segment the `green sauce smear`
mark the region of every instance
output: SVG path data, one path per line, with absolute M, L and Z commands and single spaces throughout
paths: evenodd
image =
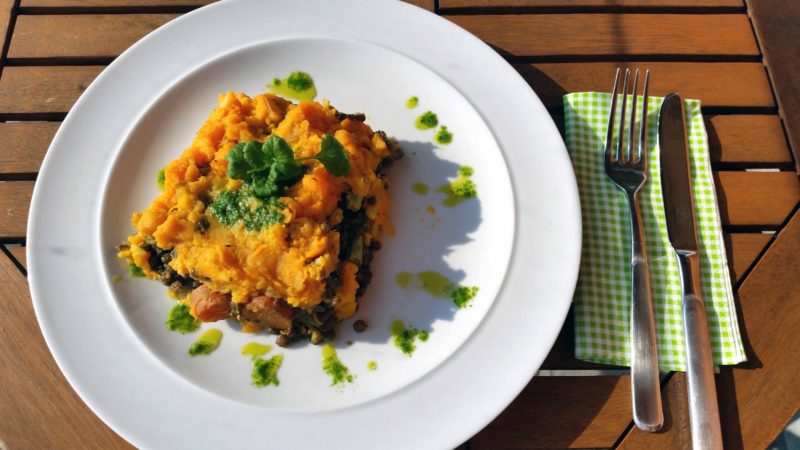
M 422 291 L 426 292 L 435 298 L 446 299 L 450 299 L 456 307 L 460 309 L 471 306 L 473 300 L 479 291 L 478 287 L 459 286 L 443 275 L 435 271 L 425 271 L 417 273 L 405 272 L 400 272 L 396 275 L 395 280 L 396 284 L 405 290 L 414 291 Z
M 322 351 L 323 370 L 331 377 L 331 386 L 341 386 L 345 383 L 353 383 L 354 377 L 346 366 L 342 364 L 338 357 L 334 348 L 331 344 L 324 344 Z
M 131 276 L 142 278 L 140 277 L 145 277 L 145 274 L 142 268 L 138 266 L 131 262 L 130 261 L 128 265 Z
M 367 367 L 369 371 L 376 371 L 378 367 L 377 362 L 373 360 L 372 360 L 367 363 Z
M 190 356 L 209 355 L 217 349 L 221 341 L 223 334 L 219 329 L 209 329 L 202 334 L 189 348 L 188 352 Z
M 250 342 L 241 347 L 241 354 L 244 355 L 257 356 L 261 356 L 269 352 L 272 348 L 270 345 L 262 344 L 255 342 Z
M 184 334 L 195 331 L 200 327 L 201 322 L 193 317 L 190 313 L 189 307 L 181 303 L 177 303 L 172 309 L 167 316 L 166 325 L 169 330 Z
M 406 102 L 405 104 L 406 108 L 411 109 L 415 108 L 418 104 L 419 100 L 417 96 L 411 96 Z
M 421 115 L 416 119 L 415 124 L 418 129 L 425 130 L 435 128 L 438 124 L 438 118 L 436 114 L 430 111 L 427 111 Z
M 452 292 L 450 296 L 455 305 L 459 308 L 463 308 L 469 306 L 477 294 L 479 289 L 473 286 L 471 287 L 459 287 Z
M 448 144 L 452 142 L 453 138 L 453 134 L 448 131 L 447 127 L 443 125 L 439 129 L 435 134 L 434 139 L 437 143 L 442 144 Z
M 394 345 L 404 354 L 410 357 L 416 349 L 416 341 L 425 342 L 429 339 L 429 332 L 424 330 L 419 330 L 411 327 L 407 327 L 401 320 L 395 320 L 391 325 L 390 329 Z
M 467 200 L 477 197 L 477 186 L 471 178 L 475 170 L 468 166 L 462 166 L 458 172 L 458 178 L 437 188 L 436 192 L 444 193 L 445 197 L 442 201 L 443 206 L 454 207 Z
M 165 169 L 163 168 L 158 171 L 156 178 L 156 183 L 158 187 L 160 190 L 164 190 L 165 180 Z
M 121 281 L 123 279 L 121 275 L 115 274 L 111 276 L 111 278 L 113 282 L 117 283 Z
M 212 215 L 222 224 L 230 227 L 241 221 L 244 225 L 245 229 L 249 231 L 258 231 L 266 227 L 280 223 L 284 220 L 282 210 L 284 206 L 275 198 L 271 198 L 265 201 L 255 196 L 251 187 L 245 183 L 239 190 L 224 191 L 215 198 L 208 208 Z
M 426 195 L 429 191 L 429 186 L 426 184 L 422 182 L 415 182 L 412 186 L 412 192 L 413 192 L 419 195 Z
M 313 101 L 317 94 L 313 79 L 308 73 L 301 71 L 294 71 L 288 77 L 283 79 L 275 78 L 266 86 L 273 92 L 281 96 L 303 101 Z
M 268 359 L 259 358 L 254 356 L 252 359 L 253 363 L 253 368 L 251 374 L 251 378 L 253 386 L 261 388 L 271 385 L 275 386 L 279 386 L 278 372 L 283 362 L 283 355 L 278 354 Z

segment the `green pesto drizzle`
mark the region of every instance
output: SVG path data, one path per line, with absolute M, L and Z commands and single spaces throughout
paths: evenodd
M 419 195 L 426 195 L 429 191 L 429 187 L 426 183 L 419 181 L 412 184 L 412 192 L 413 192 Z
M 453 138 L 453 134 L 448 131 L 447 127 L 443 125 L 439 129 L 435 134 L 434 139 L 437 143 L 442 144 L 448 144 L 452 142 Z
M 323 346 L 322 353 L 323 370 L 331 377 L 331 386 L 341 386 L 345 383 L 353 383 L 354 377 L 346 366 L 339 360 L 335 350 L 331 344 L 328 343 Z
M 200 321 L 196 319 L 191 315 L 188 307 L 181 303 L 177 303 L 172 309 L 167 316 L 166 325 L 169 330 L 183 334 L 195 331 L 200 327 Z
M 405 104 L 406 108 L 411 109 L 415 108 L 418 104 L 419 100 L 417 96 L 411 96 L 406 102 Z
M 218 347 L 222 338 L 223 334 L 219 329 L 209 329 L 202 334 L 190 347 L 188 351 L 190 356 L 209 355 L 215 351 Z
M 241 355 L 257 356 L 261 356 L 269 352 L 272 348 L 270 345 L 262 344 L 255 342 L 249 342 L 241 348 Z
M 411 327 L 407 327 L 401 320 L 395 320 L 391 325 L 390 329 L 394 345 L 404 354 L 410 357 L 416 349 L 416 341 L 425 342 L 429 339 L 429 332 L 425 330 L 419 330 Z
M 283 362 L 283 355 L 279 354 L 267 359 L 258 358 L 254 356 L 252 359 L 253 365 L 251 376 L 252 385 L 256 387 L 262 388 L 270 385 L 279 386 L 278 372 Z
M 459 286 L 443 275 L 435 271 L 424 271 L 419 273 L 403 272 L 399 272 L 395 277 L 395 281 L 397 285 L 406 290 L 413 291 L 423 291 L 435 298 L 446 299 L 450 299 L 457 308 L 464 308 L 470 306 L 473 300 L 479 291 L 478 287 Z
M 146 275 L 145 274 L 142 268 L 137 266 L 133 262 L 129 262 L 128 266 L 129 268 L 130 275 L 133 277 L 143 277 Z
M 367 367 L 369 371 L 376 371 L 378 367 L 377 362 L 373 360 L 369 361 L 368 360 Z
M 436 192 L 444 193 L 445 197 L 442 201 L 443 206 L 454 207 L 467 200 L 477 197 L 477 187 L 471 178 L 474 172 L 472 168 L 468 166 L 462 166 L 458 172 L 458 178 L 437 188 Z
M 301 71 L 294 71 L 288 77 L 283 79 L 275 78 L 267 86 L 273 93 L 289 98 L 305 101 L 313 101 L 317 94 L 313 79 L 308 73 Z
M 111 278 L 113 282 L 117 283 L 123 280 L 122 276 L 118 274 L 113 274 Z
M 253 190 L 249 185 L 245 184 L 237 190 L 224 191 L 217 195 L 208 208 L 212 215 L 222 224 L 230 227 L 241 221 L 247 231 L 257 231 L 269 226 L 282 222 L 284 218 L 282 211 L 284 205 L 275 198 L 271 198 L 265 201 L 254 195 Z
M 156 184 L 160 190 L 164 190 L 165 180 L 165 169 L 163 168 L 157 172 L 156 180 Z
M 427 111 L 421 115 L 416 119 L 415 124 L 418 129 L 425 130 L 435 128 L 438 124 L 438 118 L 436 114 L 430 111 Z
M 455 305 L 459 308 L 463 308 L 471 305 L 472 301 L 477 294 L 480 288 L 474 286 L 470 287 L 465 287 L 461 286 L 463 287 L 459 287 L 452 292 L 450 296 Z

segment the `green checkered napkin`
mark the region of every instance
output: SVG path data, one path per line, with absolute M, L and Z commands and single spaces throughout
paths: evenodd
M 610 93 L 571 93 L 564 97 L 567 144 L 579 186 L 583 220 L 583 245 L 580 275 L 574 300 L 575 320 L 575 351 L 578 359 L 607 364 L 630 365 L 630 296 L 631 289 L 630 256 L 630 221 L 625 196 L 605 175 L 603 162 L 604 144 L 611 98 Z M 686 100 L 685 104 L 700 249 L 702 288 L 708 310 L 714 365 L 734 364 L 745 360 L 733 298 L 710 164 L 707 137 L 698 100 Z M 658 115 L 663 98 L 650 97 L 648 108 L 648 151 L 649 178 L 640 195 L 655 312 L 660 371 L 686 370 L 681 309 L 681 288 L 678 268 L 667 234 L 660 182 L 660 168 L 657 134 Z

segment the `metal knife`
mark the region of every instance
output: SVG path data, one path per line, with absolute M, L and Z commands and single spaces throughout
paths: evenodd
M 710 338 L 707 317 L 701 290 L 698 244 L 694 211 L 685 116 L 682 100 L 678 94 L 672 92 L 664 100 L 661 108 L 659 122 L 659 137 L 662 191 L 669 239 L 674 250 L 679 264 L 683 298 L 682 311 L 687 362 L 688 390 L 692 443 L 694 450 L 722 449 L 723 445 L 713 369 Z

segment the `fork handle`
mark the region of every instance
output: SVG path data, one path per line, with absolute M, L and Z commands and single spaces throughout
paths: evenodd
M 630 324 L 631 334 L 631 375 L 633 407 L 633 419 L 638 428 L 650 432 L 658 431 L 663 425 L 663 419 L 653 305 L 649 274 L 649 266 L 645 252 L 644 235 L 638 201 L 638 191 L 627 197 L 630 209 L 632 238 L 632 283 L 631 320 Z

